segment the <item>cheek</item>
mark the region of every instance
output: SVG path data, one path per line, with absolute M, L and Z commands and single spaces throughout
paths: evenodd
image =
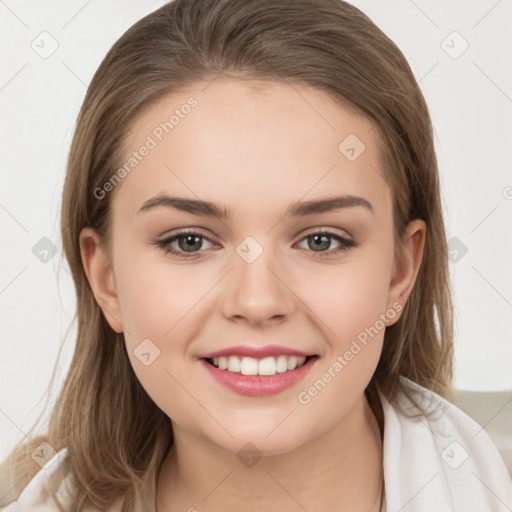
M 119 281 L 118 292 L 122 314 L 126 347 L 131 364 L 138 380 L 157 406 L 167 414 L 177 414 L 178 418 L 184 410 L 188 410 L 190 399 L 181 387 L 187 383 L 180 371 L 187 371 L 183 363 L 188 341 L 194 337 L 194 307 L 207 291 L 206 285 L 208 281 L 202 285 L 198 281 L 191 285 L 190 279 L 192 274 L 181 271 L 177 265 L 173 268 L 164 262 L 157 265 L 149 259 L 129 257 L 124 259 L 116 269 Z
M 139 339 L 148 338 L 161 340 L 179 328 L 181 320 L 193 313 L 193 308 L 207 291 L 210 280 L 199 280 L 192 271 L 185 272 L 180 266 L 168 264 L 164 261 L 157 264 L 149 258 L 144 258 L 124 258 L 118 267 L 118 292 L 123 320 L 130 342 L 136 344 Z
M 371 379 L 380 358 L 385 330 L 387 281 L 373 267 L 371 271 L 339 273 L 340 282 L 335 285 L 326 281 L 324 287 L 330 289 L 328 293 L 316 287 L 316 293 L 310 294 L 307 303 L 321 321 L 316 325 L 322 325 L 323 335 L 327 342 L 324 357 L 318 361 L 318 368 L 312 377 L 304 382 L 296 397 L 299 406 L 305 414 L 314 415 L 329 410 L 333 422 L 340 420 L 361 396 Z
M 176 374 L 186 370 L 184 365 L 190 340 L 199 335 L 203 323 L 197 317 L 202 313 L 208 292 L 216 280 L 212 279 L 211 270 L 195 271 L 185 267 L 167 262 L 164 257 L 154 258 L 146 250 L 144 255 L 134 253 L 119 259 L 116 267 L 116 281 L 124 329 L 124 335 L 127 351 L 133 368 L 139 380 L 148 393 L 163 410 L 180 409 L 180 385 L 172 378 L 171 373 L 182 383 L 182 377 Z M 173 396 L 172 407 L 161 402 L 169 397 Z
M 324 356 L 314 377 L 304 384 L 297 398 L 300 404 L 321 410 L 336 402 L 340 408 L 333 414 L 337 417 L 353 405 L 369 383 L 380 358 L 385 330 L 385 319 L 391 320 L 391 316 L 386 309 L 389 284 L 389 274 L 390 258 L 385 256 L 386 252 L 376 251 L 372 255 L 359 259 L 354 258 L 354 263 L 325 276 L 317 275 L 313 286 L 309 285 L 307 294 L 306 289 L 302 292 L 311 311 L 316 324 L 322 327 L 322 334 L 326 341 Z
M 326 339 L 331 340 L 337 349 L 342 347 L 361 332 L 375 324 L 381 314 L 385 312 L 389 287 L 389 263 L 383 259 L 379 262 L 369 261 L 347 266 L 329 274 L 321 275 L 319 272 L 309 284 L 305 281 L 302 295 L 313 314 L 318 319 L 323 320 L 318 324 L 323 326 Z M 377 325 L 382 329 L 381 321 Z

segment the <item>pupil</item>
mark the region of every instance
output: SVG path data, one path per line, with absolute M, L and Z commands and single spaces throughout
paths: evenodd
M 186 240 L 185 244 L 186 244 L 184 248 L 181 243 L 179 244 L 181 249 L 194 248 L 199 249 L 201 244 L 201 238 L 194 235 L 186 235 L 180 239 L 180 243 L 184 238 Z
M 309 238 L 314 240 L 314 243 L 313 248 L 318 248 L 329 249 L 330 245 L 330 240 L 328 236 L 326 235 L 321 234 L 317 234 L 312 236 Z M 321 242 L 323 238 L 324 242 Z M 324 247 L 321 246 L 323 245 Z

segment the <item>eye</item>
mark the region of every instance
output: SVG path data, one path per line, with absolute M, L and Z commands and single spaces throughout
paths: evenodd
M 341 251 L 345 251 L 357 245 L 355 241 L 344 236 L 324 230 L 309 233 L 301 242 L 306 241 L 308 248 L 313 249 L 311 251 L 316 253 L 321 257 L 328 256 Z M 332 243 L 330 239 L 333 239 L 340 245 L 336 248 L 330 250 Z
M 196 257 L 203 244 L 203 240 L 212 243 L 209 237 L 201 233 L 192 231 L 183 230 L 173 235 L 161 240 L 158 240 L 154 243 L 167 254 L 170 253 L 179 258 L 187 259 L 186 258 Z M 177 243 L 177 248 L 172 245 Z

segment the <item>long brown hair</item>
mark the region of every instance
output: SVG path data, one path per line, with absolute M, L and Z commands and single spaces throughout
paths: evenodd
M 79 234 L 86 225 L 94 228 L 105 238 L 109 228 L 110 194 L 99 201 L 92 192 L 106 182 L 120 166 L 122 144 L 136 116 L 166 95 L 201 81 L 208 82 L 220 75 L 236 78 L 266 80 L 309 86 L 322 91 L 370 119 L 379 133 L 384 174 L 393 194 L 394 235 L 396 252 L 408 222 L 417 218 L 425 220 L 427 232 L 423 261 L 414 288 L 398 322 L 386 329 L 381 360 L 365 393 L 380 422 L 378 387 L 393 404 L 399 393 L 407 393 L 401 375 L 450 399 L 453 353 L 453 326 L 446 240 L 431 122 L 426 103 L 406 59 L 394 43 L 358 8 L 339 0 L 176 0 L 167 4 L 137 22 L 111 48 L 92 79 L 79 114 L 67 164 L 62 203 L 61 229 L 64 250 L 76 288 L 77 308 L 77 332 L 76 347 L 69 371 L 52 411 L 47 435 L 20 442 L 4 465 L 13 468 L 14 499 L 39 469 L 29 454 L 44 439 L 57 451 L 68 446 L 67 469 L 71 471 L 78 494 L 72 511 L 79 511 L 87 504 L 105 510 L 117 499 L 123 499 L 123 510 L 134 511 L 143 490 L 155 479 L 173 441 L 172 425 L 164 412 L 151 400 L 135 376 L 126 351 L 123 335 L 112 331 L 95 300 L 85 274 L 80 255 Z

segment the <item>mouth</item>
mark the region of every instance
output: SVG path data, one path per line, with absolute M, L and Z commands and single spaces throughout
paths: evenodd
M 240 395 L 255 397 L 263 397 L 277 394 L 291 388 L 304 379 L 319 358 L 317 355 L 303 356 L 283 355 L 269 356 L 260 359 L 246 356 L 240 357 L 235 355 L 215 357 L 205 357 L 200 359 L 203 366 L 216 381 L 226 388 Z

